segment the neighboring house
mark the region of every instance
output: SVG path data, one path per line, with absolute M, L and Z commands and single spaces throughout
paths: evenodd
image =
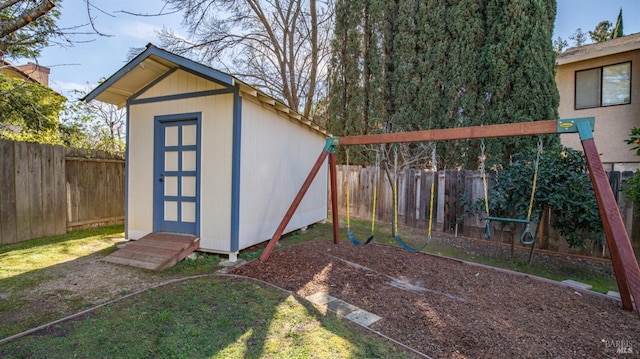
M 568 49 L 557 57 L 557 67 L 556 80 L 560 96 L 559 118 L 588 117 L 594 116 L 596 120 L 594 138 L 606 170 L 632 170 L 640 168 L 640 160 L 625 142 L 629 137 L 631 128 L 640 126 L 640 33 L 606 41 Z M 567 134 L 560 137 L 563 145 L 578 149 L 582 148 L 577 134 Z
M 200 238 L 200 250 L 228 254 L 234 261 L 238 251 L 269 239 L 275 231 L 326 142 L 326 132 L 277 100 L 227 74 L 148 44 L 145 50 L 86 96 L 85 101 L 96 100 L 127 108 L 125 236 L 129 239 L 139 239 L 152 232 L 167 232 L 191 234 Z M 286 229 L 288 233 L 327 218 L 327 168 L 325 164 Z
M 49 78 L 50 68 L 30 62 L 23 65 L 14 65 L 4 60 L 0 60 L 0 72 L 4 73 L 11 77 L 24 79 L 32 82 L 36 82 L 44 85 L 48 87 L 49 85 Z

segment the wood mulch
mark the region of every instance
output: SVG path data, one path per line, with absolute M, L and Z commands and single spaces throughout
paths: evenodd
M 640 319 L 634 312 L 622 310 L 620 302 L 607 298 L 582 293 L 570 288 L 524 276 L 421 253 L 410 253 L 396 247 L 378 244 L 356 247 L 346 242 L 336 246 L 330 241 L 312 241 L 275 251 L 266 262 L 253 261 L 235 269 L 231 273 L 260 279 L 304 297 L 319 292 L 331 295 L 382 317 L 371 328 L 431 357 L 444 358 L 571 358 L 576 357 L 603 358 L 623 356 L 634 357 L 640 353 Z

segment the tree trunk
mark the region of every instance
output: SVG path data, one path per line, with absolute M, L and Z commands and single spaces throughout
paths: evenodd
M 316 0 L 310 0 L 309 4 L 310 8 L 311 36 L 311 65 L 309 79 L 309 89 L 306 95 L 303 117 L 310 118 L 311 110 L 313 104 L 316 85 L 316 81 L 318 65 L 318 26 L 317 12 L 316 5 Z

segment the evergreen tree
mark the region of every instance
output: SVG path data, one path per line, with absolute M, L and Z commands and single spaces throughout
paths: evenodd
M 408 131 L 552 119 L 556 118 L 559 99 L 555 82 L 555 54 L 551 40 L 556 8 L 555 2 L 523 0 L 463 0 L 455 2 L 444 0 L 412 1 L 404 0 L 360 0 L 355 2 L 340 0 L 336 3 L 336 22 L 334 34 L 334 56 L 332 64 L 330 130 L 339 136 L 377 132 L 384 120 L 384 131 Z M 479 152 L 479 141 L 462 140 L 439 143 L 439 168 L 475 168 Z M 494 163 L 508 163 L 511 154 L 535 143 L 537 139 L 515 138 L 492 140 L 489 149 Z M 423 167 L 430 161 L 421 159 L 423 147 L 417 144 L 403 146 L 403 156 L 410 163 Z
M 573 35 L 572 35 L 568 38 L 574 42 L 574 46 L 581 46 L 587 43 L 587 34 L 583 32 L 581 28 L 578 28 Z
M 555 53 L 552 46 L 551 39 L 556 8 L 556 2 L 520 0 L 490 0 L 487 9 L 487 42 L 485 60 L 487 64 L 487 72 L 488 76 L 484 92 L 488 99 L 482 119 L 484 124 L 494 124 L 554 119 L 558 117 L 559 96 L 555 80 Z M 538 139 L 527 137 L 511 137 L 487 141 L 487 149 L 491 157 L 486 161 L 489 166 L 509 163 L 511 155 L 525 148 L 534 146 Z M 557 137 L 547 138 L 547 142 L 558 142 Z
M 384 110 L 382 94 L 380 90 L 383 84 L 384 77 L 380 30 L 380 27 L 383 22 L 385 0 L 363 0 L 364 4 L 363 25 L 363 112 L 365 127 L 365 133 L 377 132 L 383 125 L 384 121 Z
M 330 91 L 330 99 L 329 110 L 331 114 L 331 119 L 328 124 L 329 131 L 338 135 L 366 133 L 366 126 L 361 115 L 362 103 L 361 69 L 359 65 L 361 61 L 361 47 L 362 35 L 358 30 L 361 19 L 359 15 L 361 1 L 338 0 L 336 4 L 336 25 L 334 31 L 333 46 L 333 55 L 331 60 Z
M 616 22 L 615 26 L 612 31 L 611 34 L 611 39 L 612 39 L 624 36 L 623 29 L 623 24 L 622 9 L 621 7 L 616 21 Z
M 610 21 L 604 20 L 597 24 L 593 31 L 588 32 L 590 37 L 592 41 L 599 43 L 607 40 L 611 38 L 612 33 L 611 29 L 612 25 Z

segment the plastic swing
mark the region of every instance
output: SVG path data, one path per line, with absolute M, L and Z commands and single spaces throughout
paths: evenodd
M 485 145 L 483 140 L 481 143 L 481 165 L 480 170 L 483 183 L 485 206 L 485 211 L 488 215 L 485 219 L 485 227 L 484 236 L 487 240 L 491 238 L 491 233 L 490 222 L 495 221 L 513 223 L 522 223 L 526 225 L 520 237 L 520 242 L 524 245 L 532 245 L 535 243 L 536 239 L 530 228 L 531 220 L 537 182 L 539 163 L 541 154 L 543 150 L 542 138 L 538 138 L 536 159 L 534 165 L 534 173 L 527 217 L 526 219 L 495 217 L 490 216 L 488 198 L 488 194 L 485 165 Z
M 431 191 L 430 214 L 427 237 L 424 243 L 420 246 L 415 248 L 410 246 L 403 241 L 399 234 L 398 227 L 398 195 L 397 197 L 398 189 L 398 155 L 397 146 L 394 144 L 394 175 L 393 194 L 394 216 L 394 225 L 395 239 L 403 249 L 413 253 L 420 252 L 431 242 L 431 236 L 433 205 L 434 201 L 433 197 L 434 191 L 434 182 L 432 182 Z M 432 160 L 435 159 L 435 145 L 432 150 Z
M 359 241 L 355 236 L 351 230 L 350 225 L 350 188 L 348 179 L 346 179 L 346 186 L 345 190 L 346 202 L 347 230 L 347 236 L 352 243 L 357 246 L 362 246 L 368 244 L 373 240 L 374 236 L 375 223 L 375 219 L 377 196 L 377 188 L 379 177 L 379 157 L 377 154 L 376 161 L 376 175 L 375 184 L 373 190 L 373 204 L 372 208 L 371 231 L 371 235 L 363 242 Z M 346 153 L 346 177 L 349 173 L 349 151 L 347 148 Z

